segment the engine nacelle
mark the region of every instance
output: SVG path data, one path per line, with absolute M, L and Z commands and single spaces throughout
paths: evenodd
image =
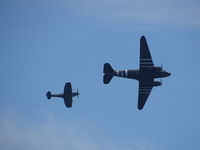
M 155 67 L 155 70 L 158 71 L 162 71 L 162 68 L 160 67 Z
M 162 83 L 158 81 L 154 81 L 153 84 L 153 86 L 160 86 L 161 84 Z

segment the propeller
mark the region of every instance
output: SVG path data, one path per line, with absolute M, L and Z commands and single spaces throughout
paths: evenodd
M 78 87 L 77 90 L 77 98 L 79 98 L 79 94 L 80 94 L 78 91 Z
M 161 72 L 163 69 L 163 63 L 161 63 Z M 161 83 L 161 88 L 162 86 L 162 76 L 160 81 Z
M 161 83 L 161 88 L 162 86 L 162 77 L 160 81 Z

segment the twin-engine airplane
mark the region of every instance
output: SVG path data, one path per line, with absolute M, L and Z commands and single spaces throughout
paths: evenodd
M 68 81 L 65 85 L 64 89 L 64 93 L 62 94 L 51 94 L 51 93 L 49 90 L 46 95 L 49 100 L 51 97 L 59 97 L 64 99 L 65 106 L 69 108 L 72 107 L 73 97 L 76 96 L 78 97 L 80 93 L 79 93 L 77 88 L 77 92 L 73 92 L 72 89 L 71 83 L 69 82 Z
M 162 64 L 161 67 L 155 67 L 153 63 L 151 55 L 148 47 L 147 42 L 144 36 L 142 36 L 140 40 L 140 63 L 139 70 L 127 70 L 117 71 L 112 68 L 110 64 L 106 63 L 104 65 L 104 71 L 103 69 L 104 75 L 103 80 L 104 84 L 108 84 L 111 80 L 113 76 L 116 76 L 126 78 L 134 79 L 139 81 L 139 85 L 138 104 L 138 108 L 139 110 L 143 109 L 144 106 L 153 87 L 155 86 L 159 86 L 163 83 L 162 82 L 156 81 L 153 80 L 156 78 L 160 78 L 167 77 L 171 75 L 172 74 L 162 69 Z

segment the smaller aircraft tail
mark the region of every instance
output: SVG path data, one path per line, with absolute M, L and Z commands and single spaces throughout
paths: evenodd
M 104 75 L 103 80 L 104 84 L 108 84 L 111 80 L 115 71 L 114 70 L 109 63 L 105 63 L 104 66 L 104 70 L 103 68 Z
M 49 100 L 52 96 L 51 92 L 49 90 L 46 95 Z

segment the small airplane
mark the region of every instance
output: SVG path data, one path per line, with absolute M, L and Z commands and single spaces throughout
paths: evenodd
M 161 64 L 161 67 L 155 67 L 149 50 L 147 42 L 144 36 L 141 36 L 140 41 L 140 63 L 139 70 L 127 70 L 117 71 L 113 69 L 109 63 L 105 63 L 104 66 L 104 70 L 103 68 L 104 75 L 103 80 L 104 84 L 108 84 L 111 80 L 113 76 L 116 76 L 125 78 L 134 79 L 139 81 L 139 85 L 138 104 L 138 108 L 139 110 L 143 109 L 144 106 L 149 96 L 151 91 L 154 86 L 160 86 L 162 83 L 162 79 L 163 77 L 167 77 L 171 75 L 172 74 L 164 70 L 163 69 Z M 157 81 L 154 81 L 155 78 L 161 78 L 161 82 Z
M 72 105 L 73 99 L 71 99 L 75 96 L 79 97 L 80 92 L 79 94 L 78 90 L 78 88 L 76 92 L 74 92 L 72 91 L 72 87 L 70 82 L 67 82 L 65 85 L 64 89 L 64 93 L 62 94 L 51 94 L 51 93 L 49 90 L 46 95 L 49 100 L 51 97 L 59 97 L 64 99 L 65 106 L 69 108 L 73 106 Z

